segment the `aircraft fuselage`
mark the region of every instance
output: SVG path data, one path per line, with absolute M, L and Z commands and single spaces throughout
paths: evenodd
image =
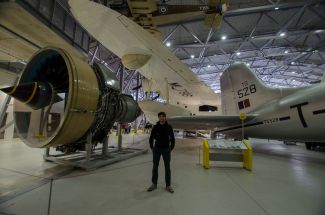
M 325 142 L 325 84 L 319 84 L 298 91 L 288 96 L 278 99 L 269 102 L 248 114 L 256 114 L 257 116 L 253 121 L 245 122 L 244 125 L 244 136 L 247 137 L 288 140 L 291 141 L 316 142 Z M 218 133 L 223 133 L 232 137 L 242 137 L 242 125 L 238 125 L 220 129 L 217 130 Z

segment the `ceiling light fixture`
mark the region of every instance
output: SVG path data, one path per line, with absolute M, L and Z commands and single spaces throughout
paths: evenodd
M 221 37 L 222 40 L 226 40 L 227 38 L 225 35 Z
M 170 41 L 169 43 L 168 41 L 166 44 L 167 47 L 170 47 L 171 45 Z
M 280 32 L 280 36 L 283 37 L 286 35 L 283 31 L 281 34 Z
M 193 59 L 195 58 L 195 55 L 193 55 L 189 56 Z

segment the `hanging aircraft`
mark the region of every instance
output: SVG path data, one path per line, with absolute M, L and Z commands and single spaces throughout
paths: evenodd
M 130 13 L 129 12 L 128 17 L 141 26 L 153 35 L 160 40 L 162 40 L 162 35 L 156 28 L 157 25 L 161 25 L 179 22 L 188 19 L 198 16 L 204 16 L 204 24 L 209 27 L 213 28 L 217 28 L 221 23 L 224 13 L 227 10 L 229 2 L 228 0 L 209 0 L 207 4 L 195 5 L 178 5 L 168 4 L 164 1 L 157 2 L 156 0 L 129 0 L 127 1 Z
M 122 59 L 122 63 L 129 69 L 136 69 L 149 80 L 155 81 L 155 88 L 162 92 L 162 97 L 167 98 L 166 104 L 150 101 L 139 102 L 141 108 L 152 123 L 156 123 L 156 113 L 162 110 L 166 111 L 170 122 L 176 128 L 201 129 L 215 129 L 217 133 L 224 133 L 231 137 L 242 138 L 242 122 L 239 117 L 240 113 L 247 113 L 247 117 L 244 122 L 245 137 L 250 137 L 298 141 L 306 142 L 306 147 L 310 148 L 314 142 L 318 143 L 325 142 L 324 128 L 325 112 L 324 106 L 325 94 L 325 82 L 308 87 L 288 89 L 277 89 L 266 87 L 246 65 L 239 63 L 230 66 L 223 74 L 221 78 L 221 98 L 215 94 L 157 40 L 138 25 L 126 17 L 104 6 L 85 0 L 68 0 L 72 13 L 85 29 L 106 47 Z M 199 109 L 207 110 L 212 114 L 203 116 Z M 219 108 L 221 99 L 222 115 Z M 87 18 L 92 14 L 92 19 Z

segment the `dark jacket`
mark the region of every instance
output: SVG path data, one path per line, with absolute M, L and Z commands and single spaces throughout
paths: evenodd
M 172 126 L 170 125 L 166 122 L 165 124 L 161 125 L 158 120 L 157 125 L 154 125 L 153 129 L 152 129 L 149 141 L 151 149 L 154 146 L 153 143 L 155 139 L 155 147 L 160 148 L 170 148 L 172 151 L 175 145 L 175 139 Z

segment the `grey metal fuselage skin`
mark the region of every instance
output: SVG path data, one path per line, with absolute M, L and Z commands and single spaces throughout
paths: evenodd
M 244 122 L 244 136 L 246 137 L 274 139 L 293 141 L 314 142 L 325 142 L 325 83 L 321 83 L 316 85 L 308 87 L 298 90 L 294 93 L 279 99 L 275 99 L 259 107 L 255 110 L 247 114 L 253 114 L 258 116 L 250 121 Z M 242 126 L 238 125 L 219 129 L 217 129 L 217 133 L 223 133 L 230 137 L 241 138 L 242 136 Z

